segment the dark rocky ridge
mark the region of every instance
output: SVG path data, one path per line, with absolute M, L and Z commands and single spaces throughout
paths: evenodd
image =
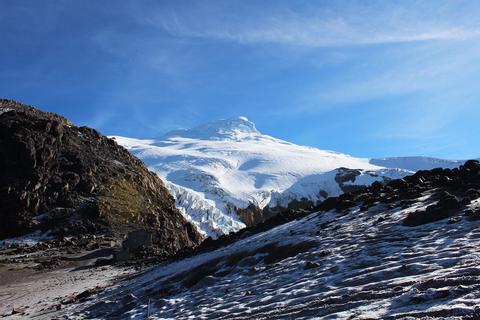
M 247 227 L 251 227 L 264 222 L 287 210 L 292 211 L 305 211 L 310 212 L 323 201 L 319 201 L 315 202 L 307 198 L 291 200 L 286 207 L 279 206 L 275 207 L 266 206 L 262 209 L 253 204 L 251 204 L 245 208 L 236 209 L 236 212 L 239 216 L 242 222 L 246 224 Z M 357 177 L 361 175 L 362 170 L 341 167 L 336 170 L 335 181 L 343 193 L 352 193 L 366 189 L 369 185 L 351 184 L 347 183 L 349 182 L 355 183 Z M 328 198 L 328 194 L 326 191 L 319 189 L 319 195 L 324 198 Z M 391 179 L 382 176 L 383 182 L 387 182 Z M 365 173 L 375 177 L 377 175 L 373 172 L 367 172 Z
M 306 216 L 315 212 L 319 213 L 334 210 L 339 214 L 343 214 L 353 207 L 359 207 L 363 212 L 373 206 L 380 205 L 393 208 L 400 207 L 406 208 L 415 203 L 421 197 L 427 196 L 434 203 L 423 210 L 418 210 L 410 213 L 403 221 L 403 225 L 411 227 L 445 219 L 447 223 L 454 223 L 461 218 L 472 220 L 480 219 L 480 210 L 471 210 L 466 206 L 474 200 L 480 198 L 480 162 L 476 160 L 469 160 L 458 168 L 450 169 L 437 168 L 430 170 L 422 170 L 406 178 L 380 182 L 374 182 L 371 186 L 343 194 L 337 197 L 331 197 L 313 207 L 307 209 L 301 208 L 288 208 L 259 223 L 228 235 L 224 235 L 215 240 L 208 238 L 199 246 L 194 249 L 182 252 L 183 256 L 216 249 L 257 233 L 263 232 L 277 226 Z
M 176 208 L 174 200 L 158 176 L 147 169 L 143 163 L 114 141 L 87 127 L 77 127 L 66 119 L 56 114 L 44 112 L 11 100 L 0 100 L 0 219 L 0 239 L 22 235 L 35 230 L 53 230 L 55 235 L 108 234 L 119 239 L 132 230 L 145 229 L 152 233 L 161 253 L 165 255 L 173 254 L 183 248 L 193 246 L 201 242 L 201 237 L 193 225 L 188 222 Z

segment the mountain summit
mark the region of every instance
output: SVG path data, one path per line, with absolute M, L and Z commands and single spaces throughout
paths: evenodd
M 372 183 L 402 177 L 413 173 L 416 163 L 423 170 L 429 163 L 435 166 L 440 163 L 434 159 L 414 158 L 380 159 L 356 158 L 345 154 L 297 145 L 260 133 L 252 122 L 245 117 L 237 117 L 212 122 L 189 129 L 175 130 L 158 139 L 134 139 L 122 137 L 114 137 L 117 142 L 142 159 L 148 166 L 165 180 L 167 186 L 176 199 L 176 204 L 204 235 L 215 237 L 261 222 L 280 211 L 292 206 L 296 208 L 314 206 L 319 202 L 330 196 L 335 196 Z M 459 166 L 461 162 L 442 162 L 442 166 Z M 408 164 L 408 170 L 401 165 Z
M 248 120 L 248 118 L 244 116 L 240 116 L 227 119 L 218 120 L 189 129 L 181 129 L 172 131 L 166 134 L 163 138 L 171 138 L 178 137 L 199 139 L 206 140 L 236 140 L 249 137 L 256 134 L 260 134 L 257 130 L 254 123 Z

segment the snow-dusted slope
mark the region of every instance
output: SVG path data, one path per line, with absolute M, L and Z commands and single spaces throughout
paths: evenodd
M 392 158 L 379 158 L 371 159 L 370 162 L 371 164 L 381 166 L 388 168 L 400 168 L 413 171 L 424 170 L 429 170 L 440 167 L 445 168 L 454 168 L 462 165 L 465 161 L 455 160 L 449 160 L 427 157 L 394 157 Z
M 475 199 L 464 208 L 459 208 L 450 212 L 450 217 L 412 227 L 404 225 L 405 218 L 414 212 L 420 213 L 446 195 L 437 189 L 438 184 L 432 185 L 428 182 L 416 186 L 427 190 L 406 201 L 402 197 L 403 191 L 390 192 L 389 196 L 396 195 L 398 199 L 381 196 L 384 190 L 378 194 L 384 203 L 375 204 L 365 211 L 360 208 L 361 201 L 344 210 L 313 213 L 301 219 L 296 219 L 267 231 L 242 238 L 231 244 L 178 261 L 161 265 L 110 290 L 95 297 L 89 303 L 81 302 L 73 310 L 75 316 L 97 319 L 104 318 L 133 319 L 147 317 L 153 319 L 456 319 L 480 319 L 480 269 L 478 251 L 480 243 L 480 199 Z
M 408 170 L 390 165 L 393 160 L 373 160 L 365 158 L 357 158 L 341 153 L 297 145 L 262 134 L 257 130 L 254 124 L 244 117 L 217 121 L 191 129 L 177 130 L 169 133 L 159 139 L 134 139 L 122 137 L 114 137 L 118 142 L 144 161 L 149 167 L 167 181 L 167 186 L 175 197 L 179 207 L 198 227 L 206 235 L 214 236 L 238 230 L 245 226 L 237 214 L 237 209 L 253 204 L 259 208 L 285 206 L 294 199 L 306 198 L 315 202 L 329 196 L 335 196 L 343 192 L 341 185 L 338 181 L 338 168 L 361 169 L 352 180 L 343 182 L 344 185 L 355 184 L 369 184 L 376 180 L 387 178 L 396 178 L 411 174 L 412 170 L 423 169 L 423 159 L 416 162 L 422 166 L 415 167 L 415 161 L 396 161 L 400 164 L 408 162 Z

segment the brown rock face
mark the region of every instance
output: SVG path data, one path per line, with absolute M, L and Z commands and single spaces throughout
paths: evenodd
M 262 209 L 261 209 L 253 204 L 250 204 L 249 206 L 245 208 L 237 209 L 237 213 L 239 216 L 242 222 L 243 222 L 249 227 L 257 224 L 264 221 L 265 219 L 265 215 Z
M 114 235 L 123 235 L 132 230 L 143 229 L 153 231 L 156 236 L 156 242 L 161 244 L 168 254 L 199 243 L 201 238 L 194 226 L 187 222 L 175 206 L 174 200 L 158 176 L 147 169 L 143 163 L 114 141 L 87 127 L 77 127 L 66 119 L 55 114 L 44 112 L 10 100 L 0 100 L 0 220 L 0 239 L 24 234 L 33 230 L 51 228 L 57 233 L 88 232 L 108 232 Z

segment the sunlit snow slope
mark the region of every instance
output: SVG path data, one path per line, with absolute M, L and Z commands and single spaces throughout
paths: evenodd
M 175 130 L 158 139 L 135 139 L 115 136 L 116 141 L 144 161 L 150 168 L 166 180 L 169 189 L 175 197 L 179 207 L 197 226 L 205 234 L 213 237 L 243 228 L 245 226 L 235 211 L 253 204 L 260 208 L 282 206 L 286 207 L 292 199 L 306 198 L 315 202 L 329 196 L 335 196 L 344 192 L 336 179 L 339 168 L 361 169 L 360 175 L 344 183 L 364 185 L 386 178 L 397 178 L 410 174 L 415 170 L 424 168 L 433 162 L 435 167 L 437 159 L 415 158 L 377 159 L 355 158 L 345 154 L 297 145 L 260 133 L 252 122 L 243 116 L 214 122 L 190 129 Z M 458 163 L 445 161 L 441 166 L 458 166 Z
M 177 261 L 167 262 L 92 298 L 90 302 L 79 302 L 72 310 L 72 315 L 93 319 L 113 318 L 118 319 L 325 319 L 480 319 L 480 268 L 478 250 L 480 243 L 480 183 L 480 167 L 475 164 L 461 171 L 424 174 L 391 184 L 382 189 L 373 188 L 353 194 L 335 209 L 308 214 L 296 218 L 265 231 L 247 232 L 237 240 Z

